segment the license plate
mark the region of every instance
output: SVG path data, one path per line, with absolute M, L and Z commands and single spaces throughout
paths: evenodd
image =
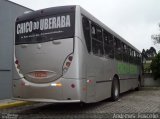
M 34 77 L 40 78 L 44 78 L 47 77 L 47 72 L 45 71 L 37 71 L 33 73 Z

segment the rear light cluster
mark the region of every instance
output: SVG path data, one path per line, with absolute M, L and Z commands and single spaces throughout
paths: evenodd
M 72 54 L 68 56 L 65 61 L 63 67 L 63 74 L 65 74 L 68 70 L 68 69 L 70 66 L 73 59 L 73 54 Z

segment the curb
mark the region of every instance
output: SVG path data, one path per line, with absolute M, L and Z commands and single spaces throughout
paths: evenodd
M 4 109 L 9 108 L 21 106 L 32 104 L 34 102 L 21 101 L 14 101 L 16 102 L 12 102 L 4 103 L 0 104 L 0 109 Z

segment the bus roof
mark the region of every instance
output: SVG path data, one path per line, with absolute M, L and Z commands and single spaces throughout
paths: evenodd
M 102 27 L 114 36 L 118 38 L 126 44 L 137 51 L 138 53 L 142 53 L 140 51 L 127 41 L 119 35 L 116 33 L 103 23 L 92 15 L 84 9 L 82 7 L 78 6 L 76 7 L 80 7 L 81 13 L 87 17 L 91 20 L 93 21 Z
M 70 12 L 74 12 L 76 7 L 75 5 L 72 5 L 68 6 L 64 6 L 54 7 L 42 9 L 35 11 L 24 14 L 18 17 L 17 20 L 18 22 L 23 21 L 29 19 L 35 18 L 42 17 L 49 15 L 57 14 L 61 13 Z M 54 14 L 53 12 L 54 10 Z
M 116 33 L 103 23 L 88 12 L 80 6 L 78 5 L 70 5 L 68 6 L 64 6 L 54 7 L 42 9 L 36 11 L 30 12 L 26 14 L 24 14 L 18 17 L 17 20 L 19 22 L 24 20 L 29 19 L 35 18 L 42 17 L 53 14 L 53 10 L 54 12 L 54 14 L 64 13 L 64 11 L 67 12 L 74 12 L 77 6 L 78 9 L 80 9 L 80 12 L 91 20 L 93 21 L 102 27 L 114 36 L 118 38 L 126 44 L 137 51 L 137 52 L 141 53 L 140 51 L 127 41 L 121 37 L 121 36 Z

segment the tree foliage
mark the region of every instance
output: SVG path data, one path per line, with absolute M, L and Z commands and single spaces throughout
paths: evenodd
M 154 44 L 160 44 L 160 34 L 154 34 L 152 36 L 151 34 L 152 41 L 153 39 Z M 159 23 L 159 27 L 160 29 L 160 25 Z
M 153 39 L 154 44 L 160 44 L 160 34 L 155 34 L 150 37 Z
M 150 66 L 151 70 L 152 70 L 152 74 L 153 74 L 155 80 L 158 79 L 160 79 L 160 53 L 158 53 L 152 60 L 152 62 Z
M 153 58 L 157 55 L 157 53 L 154 47 L 150 47 L 150 49 L 145 50 L 144 48 L 142 51 L 142 59 L 143 63 L 142 67 L 143 73 L 151 73 L 150 62 Z M 148 60 L 149 62 L 147 62 Z
M 150 49 L 144 50 L 143 48 L 142 53 L 142 57 L 146 59 L 151 59 L 157 55 L 156 49 L 154 47 L 150 47 Z

